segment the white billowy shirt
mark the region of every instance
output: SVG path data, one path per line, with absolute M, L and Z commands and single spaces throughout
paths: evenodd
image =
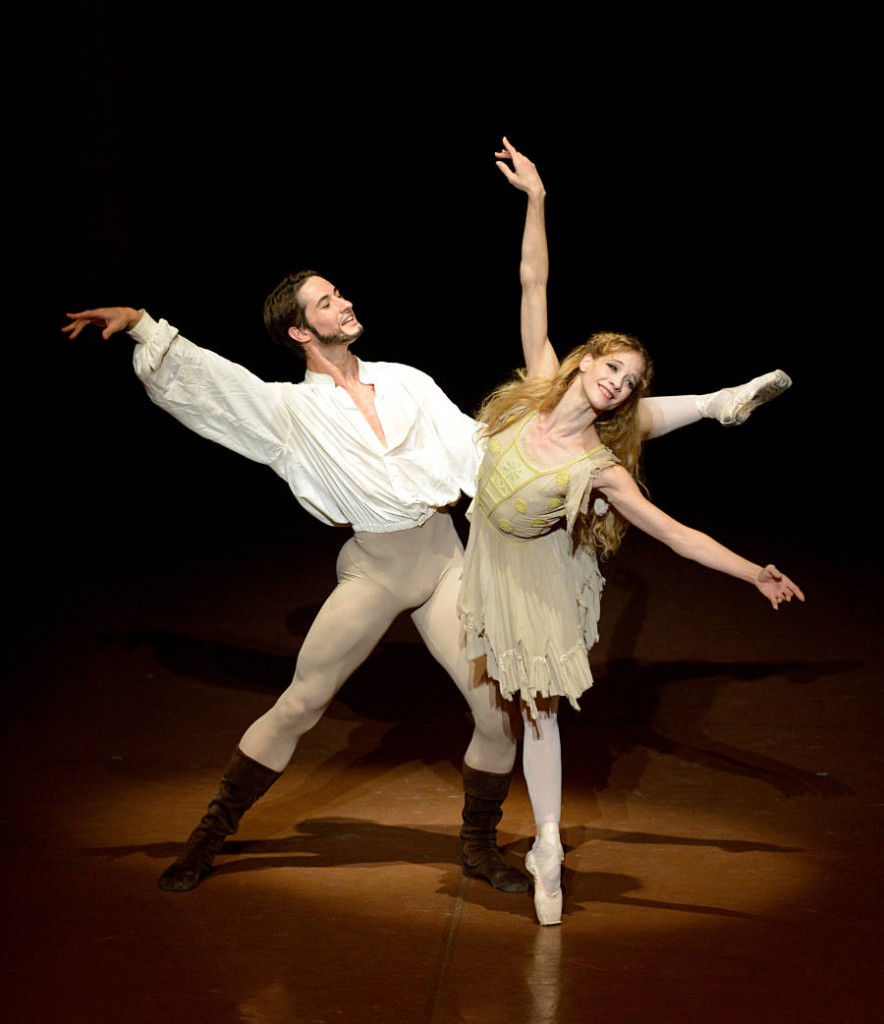
M 318 520 L 333 526 L 351 526 L 355 531 L 392 532 L 421 525 L 437 510 L 454 504 L 462 493 L 474 495 L 482 447 L 476 421 L 462 412 L 423 371 L 397 363 L 358 361 L 360 381 L 374 386 L 374 402 L 387 444 L 381 442 L 346 390 L 336 385 L 329 375 L 306 370 L 304 382 L 266 382 L 241 366 L 187 340 L 165 320 L 156 321 L 142 309 L 141 321 L 128 333 L 138 342 L 133 355 L 135 370 L 152 401 L 193 431 L 272 469 L 286 481 L 299 503 Z

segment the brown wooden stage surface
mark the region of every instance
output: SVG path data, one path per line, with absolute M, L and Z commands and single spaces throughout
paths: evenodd
M 807 591 L 808 603 L 775 613 L 743 585 L 685 562 L 635 534 L 607 574 L 600 645 L 593 657 L 598 683 L 579 714 L 563 709 L 565 906 L 562 927 L 539 928 L 529 894 L 509 895 L 462 876 L 459 867 L 460 759 L 470 731 L 458 693 L 424 651 L 408 619 L 400 620 L 302 743 L 284 777 L 248 815 L 209 879 L 189 895 L 161 893 L 155 880 L 202 812 L 237 738 L 286 685 L 301 638 L 328 587 L 341 535 L 299 517 L 296 530 L 198 553 L 171 569 L 152 559 L 148 542 L 136 558 L 102 560 L 53 605 L 32 594 L 22 609 L 8 680 L 5 871 L 7 886 L 4 1017 L 9 1022 L 115 1024 L 325 1024 L 505 1024 L 872 1023 L 881 1006 L 881 660 L 876 570 L 778 546 L 776 559 Z M 524 782 L 517 772 L 501 826 L 501 843 L 517 865 L 529 848 L 533 825 Z

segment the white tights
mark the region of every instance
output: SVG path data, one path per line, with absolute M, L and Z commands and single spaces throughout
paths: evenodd
M 524 732 L 522 762 L 524 775 L 538 831 L 544 823 L 559 823 L 561 819 L 562 791 L 561 743 L 556 710 L 539 711 L 536 719 L 530 719 L 527 708 L 523 708 Z
M 695 423 L 703 418 L 700 403 L 702 399 L 709 396 L 689 395 L 664 396 L 641 399 L 639 405 L 639 422 L 643 435 L 647 438 L 659 437 L 681 427 Z
M 433 657 L 446 669 L 467 701 L 475 727 L 464 759 L 471 768 L 506 775 L 514 765 L 516 747 L 508 716 L 499 705 L 496 687 L 486 681 L 475 683 L 475 667 L 466 659 L 463 629 L 456 609 L 464 550 L 449 514 L 438 513 L 420 527 L 385 534 L 355 533 L 342 548 L 337 561 L 338 584 L 320 609 L 300 649 L 293 681 L 268 712 L 255 721 L 243 735 L 238 746 L 245 755 L 278 772 L 286 769 L 301 736 L 316 724 L 346 679 L 366 660 L 399 613 L 411 609 L 413 621 Z
M 530 719 L 527 708 L 523 708 L 524 731 L 523 744 L 523 771 L 530 798 L 537 831 L 533 846 L 534 860 L 544 889 L 551 894 L 560 890 L 562 850 L 559 832 L 562 803 L 562 776 L 560 732 L 554 700 L 548 709 L 538 710 L 537 719 Z

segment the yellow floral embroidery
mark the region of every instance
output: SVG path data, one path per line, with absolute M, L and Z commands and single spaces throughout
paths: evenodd
M 561 470 L 556 477 L 556 485 L 563 489 L 566 488 L 570 479 L 570 474 L 565 470 Z
M 547 522 L 542 518 L 538 517 L 534 518 L 530 521 L 531 526 L 539 528 L 545 526 Z
M 514 503 L 516 509 L 520 514 L 524 514 L 527 510 L 527 506 L 524 500 L 520 499 L 516 499 Z
M 500 439 L 494 438 L 489 441 L 489 448 L 493 454 L 498 454 L 501 449 L 501 444 Z
M 498 467 L 501 475 L 512 485 L 518 482 L 525 474 L 525 469 L 524 464 L 517 458 L 513 457 L 502 460 Z
M 512 523 L 506 519 L 502 519 L 498 521 L 498 528 L 503 532 L 508 533 L 512 532 L 514 528 Z
M 549 499 L 547 505 L 549 511 L 553 511 L 560 507 L 564 500 L 564 496 L 554 496 Z

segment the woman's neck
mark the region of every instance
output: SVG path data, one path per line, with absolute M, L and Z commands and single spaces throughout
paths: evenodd
M 582 403 L 575 396 L 571 396 L 570 389 L 555 408 L 547 412 L 539 412 L 528 427 L 528 450 L 543 461 L 551 461 L 557 457 L 578 455 L 597 446 L 600 442 L 595 426 L 597 414 L 584 399 Z
M 538 414 L 542 431 L 551 438 L 555 439 L 561 444 L 576 442 L 582 444 L 588 433 L 596 437 L 595 424 L 598 414 L 591 406 L 584 393 L 578 377 L 568 389 L 554 408 L 548 412 Z

